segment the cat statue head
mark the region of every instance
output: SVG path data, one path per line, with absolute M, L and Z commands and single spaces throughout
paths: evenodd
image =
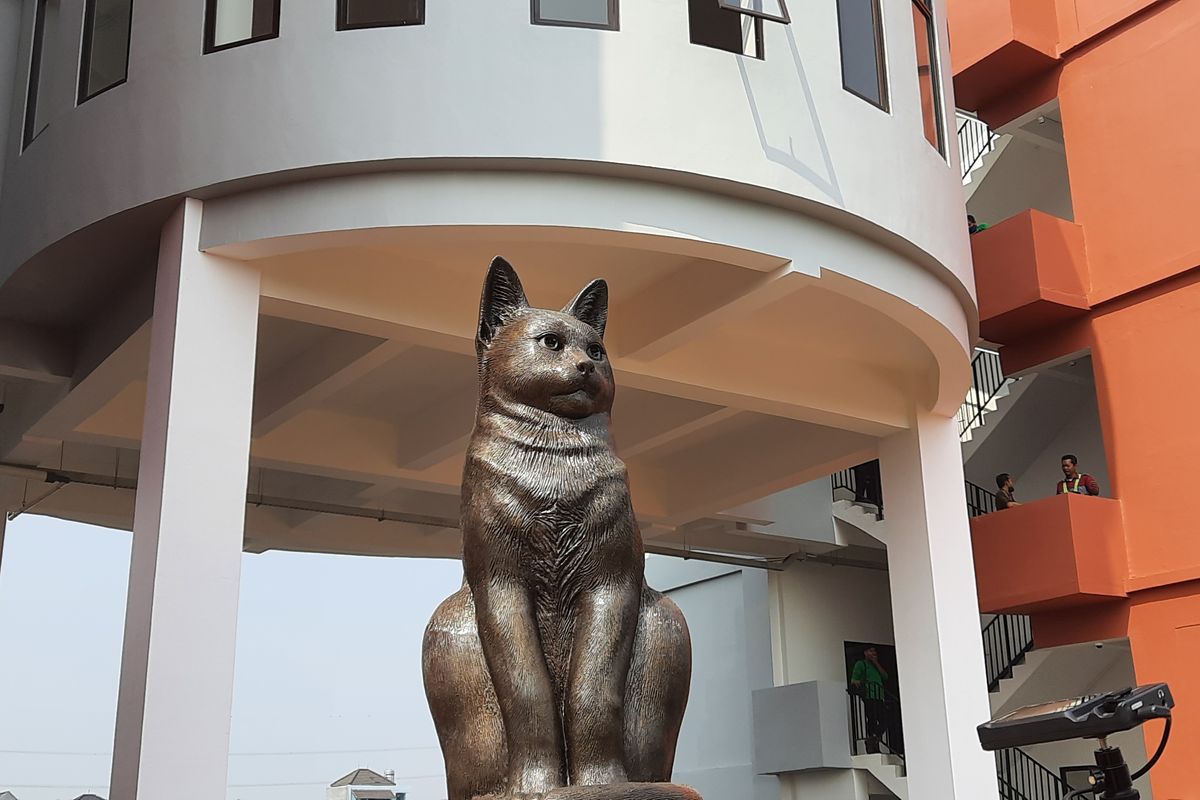
M 577 420 L 611 411 L 615 389 L 611 365 L 603 341 L 608 311 L 608 287 L 604 280 L 593 280 L 561 311 L 530 307 L 516 270 L 504 259 L 498 256 L 491 262 L 482 294 L 476 343 L 483 403 L 491 399 L 523 405 L 567 419 Z

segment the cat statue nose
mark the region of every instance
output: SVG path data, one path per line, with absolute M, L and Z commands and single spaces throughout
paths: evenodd
M 577 369 L 582 373 L 586 375 L 592 374 L 595 370 L 595 363 L 589 359 L 584 359 L 577 362 Z

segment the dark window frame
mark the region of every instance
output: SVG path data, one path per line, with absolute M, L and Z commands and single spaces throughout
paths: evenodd
M 780 6 L 781 14 L 779 15 L 770 14 L 763 11 L 757 11 L 729 4 L 732 0 L 718 0 L 718 5 L 723 9 L 761 20 L 775 22 L 787 25 L 791 24 L 791 17 L 785 0 L 778 0 Z
M 122 79 L 92 93 L 87 93 L 93 45 L 93 38 L 96 7 L 98 0 L 86 0 L 85 5 L 84 25 L 76 103 L 80 105 L 128 81 L 129 59 L 131 48 L 133 11 L 135 0 L 130 0 L 129 18 L 127 22 L 127 36 L 125 56 L 125 73 Z
M 34 26 L 28 80 L 26 86 L 25 115 L 22 133 L 22 151 L 29 147 L 42 130 L 35 131 L 37 108 L 41 88 L 41 60 L 44 43 L 46 10 L 49 0 L 36 0 Z
M 947 156 L 945 121 L 940 73 L 940 62 L 935 18 L 932 6 L 932 0 L 911 0 L 911 5 L 925 18 L 925 32 L 927 39 L 930 57 L 929 65 L 934 116 L 937 135 L 937 144 L 930 143 L 943 158 Z M 917 68 L 919 78 L 920 64 Z
M 609 22 L 605 24 L 578 22 L 572 22 L 560 20 L 542 18 L 540 11 L 542 0 L 531 0 L 530 5 L 531 17 L 531 24 L 541 26 L 579 28 L 595 30 L 601 30 L 620 31 L 620 0 L 607 0 Z
M 880 101 L 876 102 L 873 98 L 867 97 L 847 84 L 846 77 L 846 54 L 841 48 L 841 34 L 840 7 L 843 0 L 837 0 L 839 23 L 839 47 L 841 58 L 843 89 L 856 97 L 890 115 L 890 91 L 886 58 L 887 50 L 883 27 L 881 0 L 870 0 L 872 12 L 872 21 L 876 53 L 877 75 L 880 91 Z
M 348 22 L 350 0 L 338 0 L 337 7 L 336 29 L 339 31 L 376 29 L 390 27 L 412 27 L 426 24 L 426 0 L 418 0 L 419 6 L 418 21 L 409 23 L 393 22 L 364 23 L 354 24 Z
M 217 7 L 222 0 L 206 0 L 205 10 L 203 54 L 219 52 L 246 45 L 278 38 L 280 30 L 281 6 L 281 0 L 274 0 L 272 11 L 273 26 L 271 32 L 219 45 L 215 44 Z

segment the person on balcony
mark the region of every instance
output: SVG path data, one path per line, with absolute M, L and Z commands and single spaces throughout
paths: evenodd
M 877 648 L 873 645 L 865 647 L 863 658 L 856 662 L 851 673 L 851 691 L 863 699 L 866 719 L 866 753 L 880 753 L 880 739 L 887 726 L 886 711 L 886 695 L 885 684 L 890 676 L 879 660 Z
M 989 226 L 985 223 L 978 223 L 974 215 L 969 213 L 967 216 L 968 229 L 968 233 L 972 235 L 987 229 Z
M 1101 492 L 1098 484 L 1095 478 L 1085 473 L 1081 474 L 1078 470 L 1078 459 L 1073 453 L 1062 456 L 1061 462 L 1064 479 L 1058 483 L 1056 494 L 1072 493 L 1099 496 Z
M 1000 473 L 995 478 L 998 489 L 996 496 L 996 506 L 997 510 L 1003 510 L 1021 504 L 1015 500 L 1015 486 L 1010 473 Z

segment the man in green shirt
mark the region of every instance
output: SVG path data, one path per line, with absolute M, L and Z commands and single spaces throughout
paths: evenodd
M 868 753 L 878 753 L 880 738 L 886 726 L 885 711 L 886 692 L 884 686 L 890 675 L 879 661 L 877 649 L 872 645 L 865 648 L 863 658 L 856 662 L 852 670 L 851 677 L 852 692 L 863 698 L 866 718 L 866 747 Z

